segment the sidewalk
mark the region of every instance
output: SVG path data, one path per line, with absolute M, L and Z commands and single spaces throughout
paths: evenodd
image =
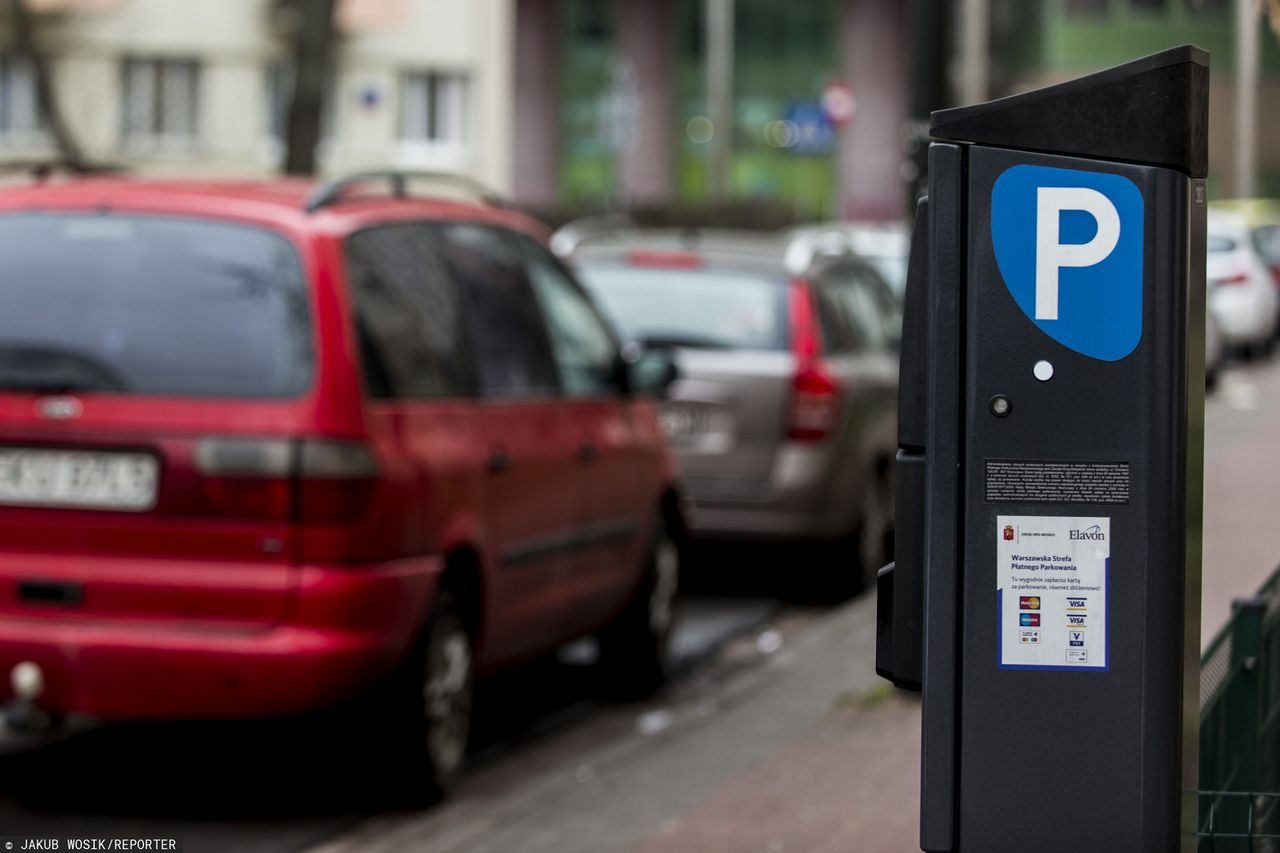
M 662 827 L 659 836 L 642 847 L 648 853 L 700 853 L 704 851 L 858 851 L 862 853 L 885 853 L 917 850 L 919 783 L 914 769 L 920 761 L 919 703 L 888 695 L 877 707 L 867 710 L 852 708 L 843 710 L 799 740 L 709 795 L 684 816 Z
M 847 851 L 899 853 L 916 849 L 920 706 L 896 694 L 874 676 L 874 599 L 868 595 L 789 635 L 785 623 L 772 636 L 726 649 L 721 667 L 731 673 L 718 682 L 685 684 L 663 704 L 612 711 L 587 725 L 611 734 L 595 742 L 590 731 L 567 731 L 527 748 L 498 767 L 474 773 L 450 803 L 418 815 L 377 817 L 320 849 L 323 853 L 425 851 L 583 851 Z M 735 669 L 734 658 L 762 654 L 766 659 Z

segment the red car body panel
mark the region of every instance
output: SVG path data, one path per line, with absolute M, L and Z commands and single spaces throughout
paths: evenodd
M 0 506 L 0 702 L 13 699 L 7 673 L 20 661 L 35 661 L 47 676 L 42 707 L 110 718 L 228 718 L 304 712 L 350 698 L 396 666 L 413 645 L 451 555 L 469 553 L 478 565 L 477 669 L 481 674 L 539 653 L 604 624 L 622 607 L 639 582 L 649 530 L 676 477 L 650 402 L 626 397 L 604 400 L 368 400 L 362 389 L 345 272 L 344 239 L 356 230 L 390 222 L 432 220 L 490 223 L 546 241 L 544 228 L 508 210 L 451 201 L 354 197 L 309 215 L 302 208 L 310 183 L 285 180 L 258 184 L 138 183 L 109 179 L 45 185 L 0 192 L 0 216 L 23 211 L 111 212 L 230 221 L 262 227 L 285 237 L 298 252 L 308 285 L 314 353 L 312 382 L 291 399 L 215 399 L 88 393 L 76 395 L 80 416 L 60 422 L 41 415 L 42 395 L 0 391 L 0 447 L 142 451 L 160 460 L 159 491 L 152 511 L 132 512 Z M 210 513 L 210 494 L 194 460 L 200 440 L 210 437 L 358 441 L 376 458 L 378 474 L 357 517 L 338 522 Z M 71 607 L 24 599 L 24 584 L 68 584 L 82 595 Z M 573 551 L 540 557 L 565 530 L 585 531 L 596 539 Z M 515 462 L 498 477 L 488 470 L 499 450 Z

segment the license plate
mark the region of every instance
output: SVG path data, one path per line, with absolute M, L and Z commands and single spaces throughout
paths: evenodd
M 0 504 L 6 505 L 146 511 L 154 506 L 157 487 L 158 463 L 154 457 L 144 453 L 107 453 L 80 451 L 54 451 L 25 448 L 0 448 Z
M 676 442 L 687 441 L 700 435 L 707 430 L 707 413 L 703 407 L 690 405 L 672 404 L 663 408 L 660 413 L 660 418 L 664 431 L 669 439 Z

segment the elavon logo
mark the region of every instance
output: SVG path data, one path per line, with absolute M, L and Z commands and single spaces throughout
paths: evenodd
M 1101 529 L 1100 525 L 1096 524 L 1082 530 L 1073 530 L 1069 531 L 1069 540 L 1092 540 L 1105 541 L 1106 535 Z
M 1022 312 L 1051 338 L 1077 352 L 1099 360 L 1116 361 L 1132 354 L 1142 336 L 1144 204 L 1139 188 L 1127 178 L 1115 174 L 1017 164 L 1000 174 L 992 190 L 991 234 L 996 260 L 1005 284 Z

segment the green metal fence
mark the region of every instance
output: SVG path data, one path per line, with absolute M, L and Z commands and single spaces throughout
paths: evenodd
M 1239 850 L 1280 851 L 1280 569 L 1276 570 L 1253 599 L 1236 600 L 1230 622 L 1221 630 L 1202 657 L 1200 692 L 1200 739 L 1199 850 L 1220 853 Z

